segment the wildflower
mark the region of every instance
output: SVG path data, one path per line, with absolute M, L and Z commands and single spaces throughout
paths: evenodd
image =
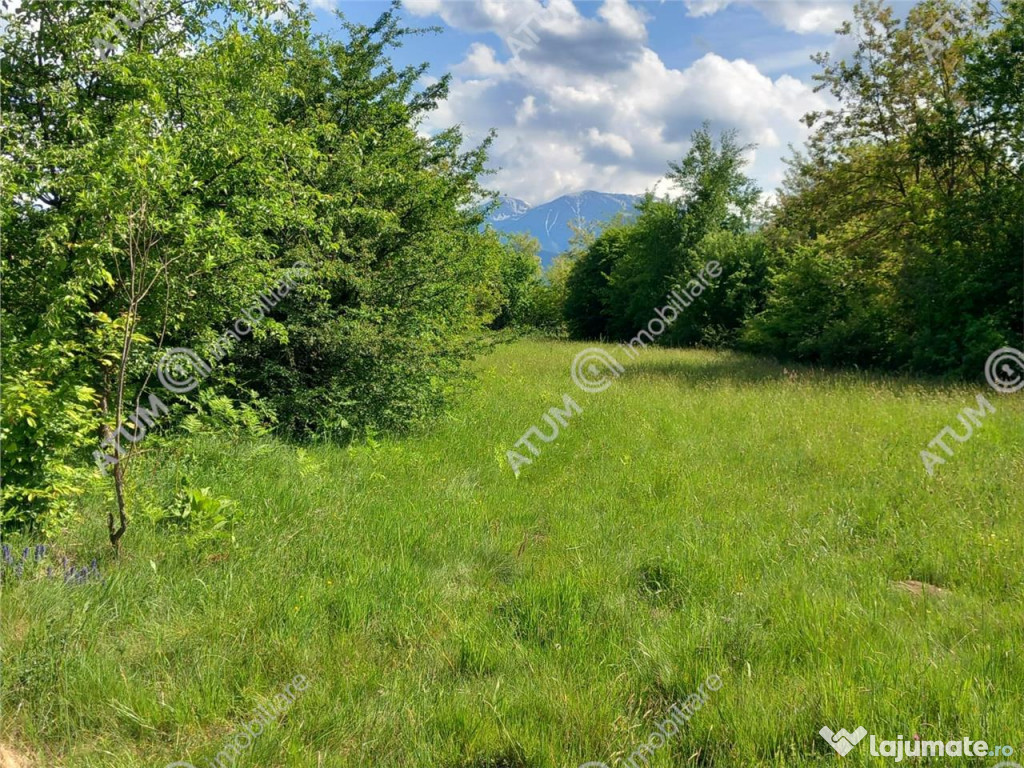
M 36 561 L 41 560 L 45 555 L 47 549 L 45 545 L 40 544 L 35 547 L 35 557 Z
M 11 551 L 9 546 L 5 544 L 2 547 L 3 556 L 4 560 L 8 563 L 13 563 L 13 559 L 11 555 Z
M 23 550 L 21 558 L 22 562 L 28 558 L 28 554 L 31 548 L 27 547 L 23 549 Z

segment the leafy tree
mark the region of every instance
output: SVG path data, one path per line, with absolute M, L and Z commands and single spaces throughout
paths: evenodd
M 93 449 L 105 438 L 107 463 L 112 463 L 119 521 L 107 520 L 115 547 L 127 525 L 123 483 L 128 442 L 136 442 L 149 426 L 129 417 L 129 403 L 140 406 L 156 357 L 166 342 L 191 343 L 209 326 L 232 318 L 274 271 L 276 253 L 265 234 L 303 217 L 292 178 L 302 162 L 301 142 L 278 126 L 265 105 L 283 87 L 285 70 L 272 42 L 241 32 L 242 26 L 260 19 L 215 3 L 185 6 L 142 19 L 109 58 L 93 44 L 116 11 L 131 19 L 138 15 L 129 3 L 89 4 L 27 0 L 9 17 L 4 38 L 4 169 L 9 180 L 3 200 L 3 221 L 8 247 L 3 279 L 8 367 L 58 390 L 78 393 L 71 401 L 93 413 L 93 429 L 76 429 L 57 453 L 71 459 L 92 432 Z M 54 465 L 50 447 L 14 440 L 19 430 L 11 426 L 5 448 L 16 470 L 5 485 L 5 506 L 30 502 L 28 488 L 46 488 L 69 472 Z M 12 515 L 24 520 L 36 514 L 22 506 Z M 48 422 L 62 417 L 39 402 Z M 30 501 L 53 499 L 48 490 Z M 20 395 L 42 390 L 26 385 Z
M 686 280 L 680 279 L 677 283 L 684 288 L 708 263 L 715 262 L 720 273 L 664 333 L 665 343 L 681 345 L 696 344 L 713 347 L 732 347 L 738 345 L 743 327 L 766 308 L 771 276 L 778 265 L 778 255 L 768 247 L 764 237 L 758 232 L 737 232 L 724 229 L 704 236 L 693 249 L 694 270 Z
M 306 182 L 315 194 L 314 227 L 283 233 L 278 246 L 309 254 L 312 272 L 300 294 L 272 312 L 283 333 L 238 350 L 239 377 L 273 405 L 283 429 L 293 436 L 343 439 L 379 430 L 404 430 L 423 422 L 445 406 L 463 374 L 461 363 L 475 351 L 477 338 L 493 309 L 495 242 L 479 229 L 483 217 L 474 202 L 484 194 L 476 180 L 483 170 L 487 143 L 462 152 L 460 132 L 454 128 L 425 139 L 416 127 L 448 92 L 448 77 L 417 91 L 426 64 L 395 70 L 386 55 L 418 31 L 400 25 L 396 5 L 370 26 L 344 22 L 345 41 L 310 34 L 305 26 L 293 28 L 288 41 L 288 88 L 271 102 L 279 121 L 311 138 L 315 155 Z
M 607 287 L 602 292 L 605 303 L 603 313 L 609 317 L 607 325 L 609 335 L 614 338 L 628 338 L 647 324 L 655 308 L 663 305 L 666 292 L 671 288 L 670 275 L 681 268 L 681 262 L 684 258 L 681 219 L 677 205 L 673 201 L 655 199 L 649 196 L 638 205 L 639 214 L 633 223 L 624 230 L 622 255 L 609 265 L 607 272 Z
M 750 234 L 760 196 L 759 188 L 743 173 L 744 154 L 750 147 L 738 144 L 735 131 L 726 131 L 716 143 L 707 124 L 693 134 L 691 148 L 681 162 L 670 164 L 668 177 L 680 192 L 676 198 L 656 199 L 650 195 L 638 205 L 639 214 L 634 222 L 605 231 L 575 263 L 567 284 L 566 311 L 570 331 L 577 336 L 628 339 L 646 326 L 674 287 L 686 287 L 713 259 L 725 266 L 724 287 L 713 299 L 709 296 L 720 289 L 710 289 L 675 319 L 659 339 L 660 343 L 681 344 L 706 343 L 718 345 L 734 343 L 745 320 L 763 308 L 769 270 L 764 241 Z
M 540 244 L 536 239 L 524 234 L 512 234 L 507 236 L 502 248 L 498 273 L 499 283 L 497 290 L 501 303 L 497 315 L 490 325 L 496 330 L 512 326 L 523 326 L 533 323 L 536 300 L 542 285 L 541 275 Z
M 670 163 L 667 178 L 681 190 L 681 195 L 675 202 L 681 216 L 682 248 L 686 250 L 694 247 L 708 234 L 722 230 L 733 232 L 745 232 L 751 227 L 761 192 L 753 180 L 747 177 L 743 171 L 746 161 L 742 155 L 756 146 L 738 144 L 736 130 L 723 131 L 716 148 L 709 124 L 705 124 L 691 136 L 691 148 L 681 163 Z
M 1001 18 L 986 2 L 965 8 L 943 0 L 930 0 L 912 8 L 903 23 L 881 2 L 860 2 L 855 10 L 858 45 L 848 61 L 820 55 L 819 86 L 830 91 L 840 106 L 806 118 L 815 129 L 805 154 L 796 157 L 769 236 L 779 249 L 792 255 L 793 274 L 780 276 L 766 314 L 751 326 L 749 341 L 795 357 L 977 376 L 990 350 L 1021 338 L 1013 329 L 1021 314 L 1020 252 L 1022 247 L 1019 217 L 1024 205 L 1020 100 L 1008 94 L 1024 80 L 1024 58 L 1013 53 L 1021 50 L 1022 3 L 1007 3 Z M 810 295 L 831 296 L 825 304 L 813 304 Z M 847 24 L 841 33 L 854 36 L 854 24 Z
M 535 290 L 530 315 L 529 324 L 542 331 L 558 336 L 564 336 L 566 332 L 564 313 L 568 290 L 568 280 L 577 254 L 570 250 L 555 257 L 543 274 L 542 280 Z
M 628 226 L 614 225 L 607 228 L 589 244 L 575 261 L 566 280 L 566 292 L 564 314 L 569 333 L 576 338 L 603 338 L 609 336 L 609 321 L 608 277 L 625 252 L 629 230 Z
M 0 215 L 6 238 L 4 271 L 4 522 L 33 523 L 47 510 L 67 507 L 89 478 L 81 469 L 104 437 L 105 464 L 112 466 L 117 515 L 107 521 L 115 547 L 128 525 L 124 477 L 132 445 L 155 424 L 152 397 L 158 394 L 160 425 L 220 401 L 210 393 L 222 392 L 240 407 L 254 401 L 292 433 L 334 436 L 407 426 L 443 408 L 480 331 L 497 309 L 493 275 L 500 259 L 474 207 L 486 146 L 461 151 L 457 129 L 424 139 L 416 126 L 447 92 L 447 79 L 416 91 L 423 67 L 394 70 L 385 54 L 413 31 L 400 27 L 394 7 L 370 27 L 343 23 L 344 42 L 310 33 L 310 13 L 256 0 L 214 0 L 176 4 L 139 19 L 133 3 L 26 0 L 8 18 L 4 37 L 2 169 L 6 179 Z M 182 346 L 204 352 L 299 260 L 311 266 L 300 286 L 264 313 L 246 342 L 232 347 L 197 391 L 173 395 L 159 388 L 153 370 L 165 349 Z M 107 51 L 93 41 L 108 35 L 109 23 L 135 18 Z

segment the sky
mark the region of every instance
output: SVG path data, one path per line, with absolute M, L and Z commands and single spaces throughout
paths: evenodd
M 812 0 L 545 0 L 406 0 L 402 15 L 411 26 L 442 26 L 441 33 L 414 38 L 392 56 L 398 65 L 430 62 L 429 80 L 450 72 L 453 78 L 449 97 L 420 127 L 429 134 L 459 123 L 468 141 L 475 144 L 495 129 L 487 187 L 536 205 L 563 194 L 586 190 L 619 193 L 665 192 L 668 162 L 681 160 L 689 147 L 691 133 L 708 119 L 714 132 L 736 128 L 741 141 L 758 145 L 750 151 L 748 171 L 768 194 L 782 182 L 791 145 L 800 146 L 808 133 L 801 116 L 830 106 L 828 93 L 814 91 L 812 53 L 825 50 L 842 55 L 852 43 L 836 36 L 833 30 L 851 15 L 851 2 Z M 338 7 L 353 21 L 371 23 L 388 5 L 377 0 L 312 0 L 322 32 L 338 29 L 330 10 Z

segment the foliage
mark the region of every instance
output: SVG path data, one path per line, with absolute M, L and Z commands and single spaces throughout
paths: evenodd
M 91 473 L 80 460 L 81 454 L 97 440 L 95 422 L 91 417 L 95 404 L 94 392 L 88 387 L 63 378 L 58 386 L 45 379 L 40 368 L 20 368 L 25 350 L 10 345 L 4 350 L 6 370 L 2 386 L 3 398 L 0 436 L 3 446 L 2 517 L 0 521 L 4 527 L 24 527 L 46 511 L 53 513 L 39 523 L 48 527 L 58 524 L 70 513 L 75 498 L 88 486 Z M 33 363 L 41 360 L 40 350 L 31 350 Z M 61 362 L 53 361 L 49 371 L 59 370 Z M 51 353 L 55 358 L 63 356 L 52 346 Z
M 761 236 L 750 233 L 760 192 L 743 173 L 743 154 L 748 148 L 737 143 L 735 132 L 725 132 L 716 143 L 707 124 L 693 134 L 691 149 L 680 163 L 671 163 L 668 178 L 680 194 L 659 200 L 650 195 L 637 205 L 639 214 L 634 221 L 606 229 L 573 264 L 567 283 L 565 310 L 569 331 L 578 338 L 627 339 L 648 325 L 655 312 L 667 303 L 667 294 L 675 287 L 686 287 L 709 263 L 716 260 L 724 270 L 716 285 L 686 308 L 659 339 L 664 343 L 724 345 L 733 344 L 744 322 L 764 307 L 769 274 L 769 253 Z
M 821 237 L 812 243 L 795 245 L 782 267 L 773 277 L 765 312 L 749 321 L 743 335 L 743 345 L 752 350 L 766 352 L 783 359 L 793 357 L 816 360 L 830 365 L 853 364 L 865 367 L 887 367 L 893 362 L 882 355 L 887 341 L 888 312 L 885 285 L 871 271 L 856 271 L 851 257 L 842 258 L 829 238 Z
M 158 525 L 170 528 L 176 528 L 187 534 L 194 541 L 205 541 L 221 537 L 226 537 L 235 542 L 235 527 L 243 516 L 236 503 L 229 499 L 216 496 L 209 487 L 198 488 L 190 487 L 186 484 L 179 491 L 174 500 L 165 513 L 156 520 Z
M 483 170 L 486 144 L 463 152 L 458 128 L 424 139 L 416 127 L 447 93 L 448 77 L 416 92 L 426 65 L 395 70 L 386 53 L 417 32 L 401 26 L 394 8 L 369 27 L 345 22 L 346 42 L 309 34 L 304 25 L 288 31 L 288 81 L 295 93 L 281 92 L 273 102 L 278 121 L 309 139 L 313 154 L 306 180 L 313 198 L 311 226 L 299 231 L 280 231 L 277 245 L 307 259 L 314 266 L 295 296 L 274 308 L 282 333 L 242 347 L 236 359 L 241 379 L 271 403 L 286 434 L 344 440 L 376 431 L 400 431 L 418 425 L 444 408 L 463 374 L 461 363 L 475 351 L 474 340 L 493 310 L 494 241 L 478 229 L 483 217 L 472 203 L 482 192 L 475 179 Z
M 820 55 L 819 88 L 828 88 L 840 106 L 806 118 L 815 129 L 805 154 L 795 157 L 781 202 L 768 234 L 775 247 L 787 253 L 792 273 L 777 275 L 768 309 L 748 330 L 747 343 L 788 357 L 837 363 L 853 363 L 978 377 L 987 354 L 1001 345 L 1021 342 L 1015 327 L 1021 315 L 1020 253 L 1023 247 L 1019 213 L 1024 209 L 1024 120 L 1019 96 L 1024 78 L 1024 5 L 1018 0 L 1005 4 L 1001 17 L 985 2 L 969 8 L 938 0 L 912 7 L 902 23 L 880 2 L 861 2 L 842 33 L 859 41 L 849 61 Z
M 535 302 L 542 285 L 541 275 L 540 244 L 535 238 L 522 234 L 509 234 L 500 251 L 501 259 L 497 272 L 499 283 L 496 290 L 501 302 L 496 316 L 490 326 L 497 331 L 510 326 L 522 326 L 532 323 L 536 309 Z
M 344 23 L 345 41 L 312 34 L 310 13 L 256 0 L 214 0 L 178 5 L 131 23 L 109 58 L 93 46 L 112 18 L 137 19 L 139 9 L 127 0 L 93 4 L 27 0 L 6 16 L 2 93 L 4 194 L 0 214 L 4 235 L 4 524 L 39 522 L 42 512 L 68 506 L 81 489 L 88 455 L 107 436 L 123 533 L 129 448 L 147 431 L 129 415 L 153 391 L 172 405 L 163 427 L 215 405 L 238 424 L 277 423 L 290 434 L 342 438 L 372 430 L 404 429 L 443 409 L 498 299 L 493 293 L 498 257 L 473 208 L 486 145 L 463 152 L 456 128 L 423 139 L 416 127 L 447 93 L 447 78 L 416 91 L 424 66 L 394 70 L 386 53 L 416 31 L 400 27 L 394 7 L 370 27 Z M 202 382 L 202 394 L 172 395 L 156 387 L 155 364 L 166 347 L 203 348 L 231 327 L 299 259 L 311 265 L 308 274 Z
M 564 313 L 568 292 L 568 280 L 577 254 L 571 250 L 555 257 L 543 274 L 542 280 L 535 288 L 530 314 L 529 324 L 544 332 L 559 337 L 566 335 Z
M 830 90 L 837 107 L 805 118 L 814 129 L 804 152 L 795 154 L 779 203 L 765 215 L 758 208 L 759 191 L 743 173 L 743 147 L 729 131 L 715 144 L 707 125 L 695 133 L 684 161 L 670 164 L 669 178 L 681 196 L 644 202 L 638 220 L 601 236 L 575 261 L 568 282 L 565 310 L 569 331 L 577 337 L 627 339 L 646 325 L 672 285 L 686 286 L 710 259 L 720 263 L 723 273 L 657 340 L 663 344 L 731 346 L 802 360 L 978 377 L 988 354 L 999 346 L 1021 344 L 1018 325 L 1022 307 L 1020 211 L 1024 210 L 1024 115 L 1019 97 L 1024 78 L 1024 2 L 1014 0 L 998 11 L 982 1 L 969 9 L 941 0 L 920 3 L 900 23 L 891 7 L 875 0 L 863 0 L 841 33 L 858 41 L 848 60 L 819 55 L 818 88 Z
M 666 343 L 681 345 L 697 344 L 712 347 L 732 347 L 737 345 L 742 330 L 766 305 L 771 276 L 778 265 L 778 255 L 768 247 L 764 237 L 758 232 L 737 232 L 723 229 L 704 236 L 692 250 L 692 271 L 679 277 L 675 282 L 684 287 L 709 263 L 716 262 L 721 272 L 691 305 L 685 309 L 665 333 Z
M 565 304 L 564 314 L 569 333 L 575 338 L 603 338 L 609 335 L 609 318 L 606 313 L 608 302 L 608 277 L 617 262 L 624 255 L 628 229 L 620 224 L 608 227 L 587 246 L 572 263 L 566 281 Z M 640 203 L 641 212 L 651 203 Z
M 675 273 L 687 271 L 684 263 L 689 255 L 683 249 L 680 211 L 675 201 L 654 199 L 649 197 L 637 206 L 639 213 L 636 219 L 622 230 L 620 244 L 610 243 L 611 253 L 620 252 L 621 256 L 601 259 L 607 266 L 607 271 L 602 271 L 601 281 L 608 286 L 595 292 L 602 298 L 602 312 L 607 318 L 607 332 L 611 338 L 628 338 L 647 324 L 655 308 L 663 305 L 665 295 L 671 287 L 672 277 Z

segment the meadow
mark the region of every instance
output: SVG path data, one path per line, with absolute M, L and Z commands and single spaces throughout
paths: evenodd
M 237 757 L 236 766 L 314 767 L 564 768 L 591 761 L 620 765 L 712 674 L 723 682 L 686 724 L 636 766 L 807 766 L 839 761 L 818 730 L 863 727 L 882 738 L 982 739 L 1024 751 L 1024 572 L 1024 522 L 1020 497 L 1024 474 L 1024 393 L 1000 396 L 988 387 L 782 365 L 727 352 L 648 350 L 602 393 L 583 394 L 571 382 L 568 365 L 583 345 L 528 339 L 498 348 L 475 363 L 480 381 L 452 413 L 422 434 L 343 447 L 206 435 L 143 452 L 130 471 L 136 516 L 115 560 L 103 525 L 109 502 L 96 495 L 83 503 L 82 520 L 52 540 L 46 558 L 87 565 L 96 557 L 99 577 L 76 582 L 4 571 L 2 741 L 40 766 L 130 768 L 186 761 L 205 768 L 252 714 L 302 674 L 309 684 Z M 230 502 L 236 522 L 220 533 L 153 523 L 187 487 Z M 583 407 L 516 479 L 504 454 L 565 392 Z M 997 408 L 930 478 L 918 453 L 980 393 Z M 850 766 L 871 764 L 865 741 L 842 760 Z M 942 763 L 993 765 L 999 758 L 953 759 Z M 34 540 L 9 540 L 16 555 Z

